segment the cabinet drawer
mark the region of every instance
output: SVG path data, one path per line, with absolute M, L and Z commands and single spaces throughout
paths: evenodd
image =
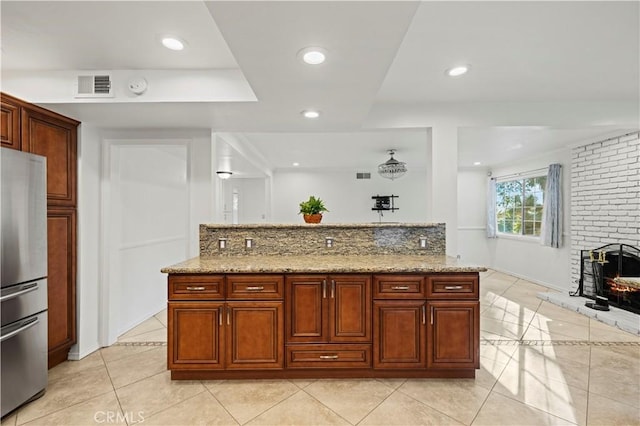
M 169 275 L 169 300 L 200 300 L 205 299 L 207 300 L 224 299 L 224 275 Z
M 386 275 L 376 275 L 374 278 L 374 298 L 379 299 L 423 299 L 425 295 L 424 277 L 407 275 L 408 276 Z
M 371 345 L 361 344 L 334 344 L 324 345 L 320 345 L 290 345 L 286 347 L 287 363 L 287 368 L 293 369 L 298 368 L 371 368 Z
M 455 275 L 436 275 L 427 277 L 427 298 L 432 299 L 478 299 L 478 274 L 457 274 Z
M 241 299 L 245 300 L 266 299 L 282 299 L 284 290 L 284 277 L 281 275 L 227 275 L 227 299 Z

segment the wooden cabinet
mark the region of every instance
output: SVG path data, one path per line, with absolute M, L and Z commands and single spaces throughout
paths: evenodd
M 424 368 L 426 364 L 426 302 L 422 300 L 375 300 L 374 305 L 374 313 L 373 368 L 391 368 L 395 369 L 412 368 Z
M 13 149 L 19 150 L 21 149 L 20 126 L 20 107 L 21 101 L 2 93 L 0 113 L 0 140 L 1 146 Z
M 282 300 L 272 300 L 273 293 L 249 290 L 244 298 L 254 300 L 235 300 L 241 298 L 236 294 L 236 299 L 226 300 L 238 282 L 251 282 L 257 287 L 270 288 L 271 284 L 283 289 L 283 276 L 266 275 L 226 277 L 219 275 L 170 275 L 169 281 L 168 326 L 168 368 L 173 371 L 196 370 L 249 370 L 282 369 L 284 362 L 284 316 Z
M 66 360 L 70 347 L 76 343 L 76 273 L 77 251 L 76 245 L 77 203 L 77 129 L 79 122 L 2 93 L 1 98 L 1 115 L 0 138 L 3 146 L 45 156 L 47 160 L 47 205 L 48 227 L 48 340 L 49 344 L 48 363 L 50 368 Z
M 286 316 L 287 366 L 294 368 L 332 368 L 369 367 L 371 362 L 371 277 L 367 275 L 292 275 L 286 277 Z
M 221 342 L 224 342 L 224 334 L 225 328 L 222 323 L 223 319 L 224 302 L 170 302 L 168 305 L 167 316 L 169 335 L 168 343 L 169 347 L 168 368 L 172 370 L 177 369 L 183 370 L 187 369 L 224 369 L 223 356 L 221 349 Z
M 47 157 L 47 192 L 48 204 L 52 206 L 64 206 L 72 208 L 76 208 L 77 168 L 77 122 L 58 116 L 53 116 L 39 109 L 34 109 L 30 107 L 22 107 L 21 124 L 22 150 Z
M 454 274 L 279 274 L 173 274 L 169 276 L 169 314 L 168 365 L 174 379 L 292 378 L 315 377 L 458 377 L 473 378 L 479 365 L 479 330 L 478 273 L 460 273 Z
M 76 226 L 77 221 L 75 209 L 61 209 L 49 208 L 47 215 L 48 253 L 48 276 L 47 280 L 48 296 L 48 332 L 49 364 L 50 368 L 66 360 L 69 348 L 76 342 L 76 257 Z
M 469 301 L 435 301 L 427 303 L 430 319 L 427 340 L 427 368 L 479 368 L 479 302 Z
M 427 368 L 450 368 L 454 369 L 479 368 L 479 337 L 480 333 L 479 320 L 479 279 L 477 274 L 473 273 L 461 274 L 435 274 L 427 277 L 426 289 L 428 298 L 427 309 L 429 317 L 429 324 L 427 336 Z
M 421 275 L 385 275 L 373 276 L 374 300 L 373 323 L 374 327 L 373 336 L 373 367 L 379 369 L 393 369 L 426 368 L 426 312 L 425 277 Z
M 226 359 L 225 369 L 282 369 L 284 362 L 284 349 L 283 328 L 284 324 L 283 305 L 282 301 L 265 301 L 253 302 L 236 301 L 227 303 L 227 320 Z
M 343 343 L 371 342 L 371 277 L 367 275 L 292 275 L 286 277 L 286 323 L 287 343 Z

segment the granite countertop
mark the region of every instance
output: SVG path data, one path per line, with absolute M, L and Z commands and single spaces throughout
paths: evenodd
M 174 274 L 220 273 L 423 273 L 446 272 L 481 272 L 486 271 L 486 267 L 460 264 L 455 258 L 443 256 L 389 255 L 367 256 L 363 255 L 353 256 L 346 255 L 334 256 L 327 255 L 321 256 L 268 256 L 244 256 L 232 257 L 226 256 L 201 258 L 196 257 L 174 265 L 163 268 L 160 272 Z
M 390 222 L 373 222 L 371 223 L 323 223 L 315 224 L 299 223 L 295 224 L 287 223 L 269 223 L 247 224 L 220 224 L 216 223 L 206 224 L 201 224 L 201 226 L 222 229 L 255 229 L 259 228 L 280 229 L 303 228 L 384 228 L 416 228 L 431 227 L 445 224 L 443 223 L 412 223 Z

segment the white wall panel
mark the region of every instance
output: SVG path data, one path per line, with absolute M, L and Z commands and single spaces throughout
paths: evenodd
M 275 171 L 273 187 L 273 223 L 302 223 L 303 219 L 299 213 L 299 203 L 306 200 L 312 195 L 321 198 L 329 210 L 323 217 L 323 223 L 359 223 L 378 222 L 379 218 L 377 212 L 371 210 L 373 203 L 372 195 L 397 195 L 395 202 L 399 210 L 394 212 L 383 212 L 382 222 L 427 222 L 426 170 L 410 169 L 404 177 L 392 181 L 379 176 L 371 170 L 371 179 L 356 180 L 356 171 Z

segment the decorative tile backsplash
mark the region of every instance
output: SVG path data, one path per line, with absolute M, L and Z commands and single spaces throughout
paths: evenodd
M 200 257 L 267 255 L 410 255 L 445 255 L 445 223 L 399 224 L 382 224 L 301 224 L 297 225 L 269 224 L 237 225 L 205 224 L 200 225 Z

